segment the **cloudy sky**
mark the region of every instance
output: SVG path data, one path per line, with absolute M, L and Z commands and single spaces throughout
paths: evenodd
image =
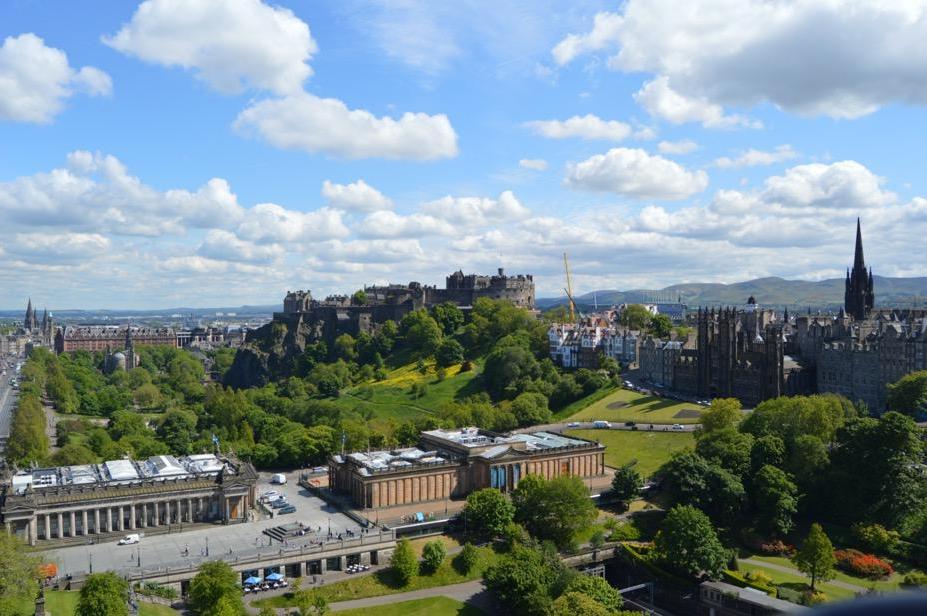
M 608 288 L 656 288 L 683 281 L 729 282 L 768 275 L 812 279 L 840 276 L 851 260 L 855 218 L 862 217 L 868 260 L 881 275 L 927 275 L 921 240 L 927 233 L 927 109 L 927 0 L 625 0 L 472 0 L 276 0 L 147 0 L 143 2 L 4 0 L 0 10 L 0 308 L 19 308 L 28 297 L 53 308 L 207 306 L 278 303 L 288 288 L 311 288 L 316 295 L 351 291 L 367 283 L 419 281 L 439 285 L 449 271 L 534 273 L 539 295 L 557 295 L 563 286 L 562 253 L 568 252 L 579 292 Z

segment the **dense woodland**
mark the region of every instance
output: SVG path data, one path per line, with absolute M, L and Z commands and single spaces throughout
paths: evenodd
M 165 453 L 184 454 L 212 449 L 212 435 L 218 436 L 222 450 L 233 450 L 260 468 L 299 467 L 322 463 L 336 448 L 359 449 L 413 445 L 422 429 L 473 425 L 497 431 L 547 421 L 555 410 L 615 382 L 620 367 L 613 361 L 603 362 L 603 371 L 579 370 L 568 374 L 556 368 L 547 356 L 547 323 L 506 302 L 480 299 L 467 316 L 451 303 L 407 314 L 399 323 L 387 322 L 375 335 L 339 336 L 330 349 L 322 342 L 305 349 L 296 375 L 260 388 L 237 391 L 207 380 L 202 361 L 185 350 L 162 347 L 139 347 L 137 368 L 103 374 L 104 353 L 73 352 L 59 356 L 37 348 L 23 367 L 21 401 L 14 415 L 8 459 L 17 464 L 80 464 L 125 456 L 144 457 Z M 414 420 L 371 422 L 369 414 L 334 402 L 345 388 L 386 378 L 391 368 L 412 362 L 439 381 L 449 368 L 479 372 L 479 379 L 466 397 L 450 401 Z M 51 452 L 42 405 L 44 398 L 61 414 L 76 417 L 59 421 L 55 436 L 57 451 Z M 235 352 L 221 348 L 209 357 L 220 376 L 231 365 Z M 424 380 L 413 387 L 428 387 Z

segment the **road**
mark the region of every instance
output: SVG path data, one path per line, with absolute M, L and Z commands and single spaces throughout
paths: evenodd
M 633 426 L 629 426 L 622 422 L 611 422 L 611 428 L 595 428 L 592 421 L 573 421 L 569 422 L 562 422 L 531 426 L 523 429 L 516 430 L 516 432 L 534 432 L 543 431 L 561 433 L 565 430 L 586 429 L 636 430 L 641 431 L 650 431 L 650 426 L 655 431 L 688 432 L 693 432 L 698 428 L 698 424 L 675 424 L 649 423 L 637 423 Z M 674 429 L 674 425 L 678 427 Z
M 6 368 L 6 374 L 0 377 L 0 455 L 4 452 L 7 439 L 8 439 L 11 426 L 12 411 L 18 398 L 17 392 L 10 386 L 9 381 L 11 376 L 15 375 L 15 367 Z M 0 360 L 0 364 L 6 365 L 8 359 L 5 357 Z

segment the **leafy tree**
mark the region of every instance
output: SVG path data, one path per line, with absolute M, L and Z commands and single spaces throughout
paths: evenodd
M 464 350 L 462 345 L 456 340 L 452 338 L 446 338 L 439 343 L 435 354 L 436 364 L 440 367 L 448 367 L 460 363 L 464 361 Z
M 638 496 L 643 485 L 643 480 L 640 474 L 635 468 L 635 463 L 631 463 L 622 466 L 617 469 L 613 478 L 611 486 L 613 492 L 619 500 L 625 503 L 632 501 Z
M 479 561 L 479 552 L 475 546 L 470 542 L 466 542 L 458 555 L 454 560 L 455 565 L 459 568 L 462 573 L 469 574 L 477 565 Z
M 718 430 L 729 428 L 735 428 L 743 416 L 741 404 L 740 400 L 736 398 L 716 398 L 711 401 L 709 408 L 702 413 L 699 419 L 702 435 Z
M 568 591 L 556 599 L 551 605 L 547 613 L 550 616 L 614 616 L 615 612 L 605 607 L 590 597 L 580 592 L 574 591 Z
M 301 580 L 297 580 L 294 584 L 293 595 L 293 601 L 298 609 L 298 616 L 324 616 L 330 612 L 330 610 L 327 599 L 316 589 L 302 588 L 300 584 Z
M 657 555 L 675 568 L 694 578 L 703 574 L 712 579 L 718 579 L 727 559 L 727 552 L 718 538 L 716 531 L 708 517 L 697 508 L 687 505 L 677 505 L 670 510 L 654 540 L 655 548 Z
M 735 428 L 729 427 L 710 431 L 704 434 L 699 438 L 696 444 L 696 452 L 710 462 L 716 464 L 738 476 L 742 476 L 750 469 L 750 461 L 754 437 L 750 434 L 738 432 Z
M 229 614 L 236 616 L 244 616 L 246 612 L 241 597 L 241 592 L 237 585 L 238 576 L 225 561 L 209 561 L 200 565 L 198 573 L 190 582 L 187 599 L 187 605 L 194 616 L 225 616 Z
M 440 541 L 432 541 L 425 544 L 422 554 L 423 558 L 423 562 L 425 566 L 429 571 L 434 572 L 439 568 L 444 561 L 447 552 L 444 543 Z
M 108 428 L 109 433 L 113 440 L 118 440 L 126 436 L 143 435 L 151 434 L 151 430 L 147 426 L 145 418 L 141 415 L 132 411 L 122 410 L 117 412 L 111 417 Z
M 753 447 L 751 451 L 751 468 L 754 474 L 765 465 L 769 465 L 781 467 L 785 459 L 786 450 L 784 442 L 778 435 L 768 434 L 754 440 Z
M 566 586 L 565 593 L 578 592 L 592 599 L 606 609 L 608 614 L 620 610 L 623 604 L 622 598 L 618 591 L 602 577 L 586 575 L 577 575 Z
M 781 397 L 764 401 L 758 405 L 752 413 L 744 419 L 740 426 L 741 430 L 760 437 L 770 433 L 781 437 L 788 448 L 797 437 L 804 434 L 814 435 L 824 443 L 831 443 L 840 427 L 856 413 L 855 408 L 844 399 L 831 393 L 821 395 Z
M 400 322 L 400 332 L 407 348 L 420 357 L 427 357 L 434 354 L 442 337 L 442 331 L 435 319 L 430 316 L 427 311 L 422 309 L 411 312 L 405 315 Z
M 519 426 L 525 426 L 541 424 L 548 422 L 551 418 L 551 412 L 548 406 L 548 402 L 547 397 L 539 393 L 529 392 L 525 392 L 518 395 L 512 402 L 511 409 L 517 421 Z
M 80 591 L 77 605 L 74 616 L 128 616 L 128 583 L 113 572 L 90 574 Z
M 172 453 L 182 455 L 192 453 L 192 442 L 196 436 L 197 417 L 194 413 L 180 410 L 172 410 L 165 414 L 158 425 L 157 432 L 158 437 L 169 447 Z
M 795 477 L 799 484 L 807 488 L 825 472 L 829 465 L 829 455 L 827 446 L 817 437 L 813 435 L 800 435 L 793 442 L 785 462 L 781 466 Z
M 400 586 L 407 586 L 419 572 L 419 564 L 410 543 L 407 539 L 403 538 L 398 541 L 391 559 L 391 568 Z
M 552 597 L 558 594 L 567 581 L 569 574 L 565 569 L 556 552 L 546 552 L 516 543 L 509 554 L 505 555 L 487 570 L 484 578 L 488 588 L 496 594 L 511 614 L 529 616 L 547 613 L 552 601 Z
M 633 304 L 626 307 L 621 311 L 620 318 L 620 323 L 626 327 L 636 330 L 644 330 L 651 321 L 653 315 L 643 306 L 639 304 Z
M 6 455 L 8 461 L 21 465 L 44 460 L 48 454 L 49 442 L 45 427 L 46 423 L 45 413 L 38 393 L 32 392 L 27 388 L 22 394 L 12 415 L 9 438 L 7 442 Z M 26 367 L 34 363 L 31 361 L 26 363 Z
M 355 339 L 349 334 L 345 333 L 338 336 L 334 341 L 332 350 L 335 358 L 339 358 L 349 362 L 356 359 L 357 355 Z
M 52 464 L 59 466 L 67 466 L 96 463 L 97 457 L 93 450 L 82 444 L 78 443 L 68 443 L 56 451 L 51 457 Z
M 367 304 L 368 298 L 367 293 L 362 289 L 355 292 L 352 296 L 352 304 L 361 306 Z
M 690 450 L 683 450 L 673 454 L 668 462 L 661 467 L 659 473 L 663 478 L 666 491 L 674 502 L 693 505 L 702 509 L 720 521 L 729 523 L 740 512 L 745 496 L 745 492 L 741 480 L 729 471 L 707 460 Z
M 668 338 L 672 331 L 672 323 L 669 317 L 664 314 L 656 314 L 651 317 L 649 324 L 649 329 L 653 335 L 659 338 Z
M 798 552 L 793 556 L 792 561 L 800 571 L 811 577 L 811 589 L 814 593 L 817 582 L 825 582 L 833 578 L 835 574 L 833 569 L 836 562 L 833 552 L 833 545 L 819 524 L 813 523 L 807 537 Z
M 489 353 L 484 366 L 483 375 L 488 389 L 491 394 L 498 397 L 513 397 L 522 390 L 526 382 L 537 375 L 539 368 L 538 363 L 533 353 L 527 348 L 520 344 L 500 344 Z
M 161 404 L 162 398 L 161 393 L 157 386 L 149 382 L 141 385 L 133 391 L 133 397 L 136 404 L 145 409 L 155 408 Z
M 471 493 L 467 498 L 464 513 L 467 526 L 469 531 L 484 534 L 492 538 L 501 534 L 506 525 L 513 521 L 515 509 L 510 499 L 496 488 L 485 488 Z
M 781 535 L 785 535 L 791 531 L 794 525 L 793 519 L 798 507 L 797 495 L 798 489 L 787 473 L 774 466 L 766 465 L 761 468 L 754 478 L 752 494 L 754 501 L 755 507 L 759 514 L 759 523 L 767 531 Z
M 27 551 L 25 546 L 18 538 L 0 531 L 0 569 L 3 573 L 0 577 L 0 616 L 19 616 L 21 605 L 33 600 L 38 590 L 37 584 L 39 559 Z
M 887 387 L 887 405 L 889 410 L 907 415 L 914 416 L 927 413 L 927 371 L 919 371 L 908 374 Z
M 536 475 L 528 475 L 521 480 L 512 494 L 512 501 L 515 507 L 515 520 L 524 525 L 531 535 L 538 538 L 552 541 L 559 549 L 572 546 L 576 533 L 588 527 L 595 519 L 596 510 L 581 479 L 575 476 L 562 476 L 548 480 Z
M 434 306 L 431 310 L 432 316 L 439 325 L 446 336 L 452 336 L 464 323 L 464 314 L 457 305 L 451 302 L 447 302 Z

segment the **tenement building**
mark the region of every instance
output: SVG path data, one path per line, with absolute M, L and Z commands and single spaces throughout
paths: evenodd
M 168 328 L 117 326 L 68 326 L 58 329 L 54 339 L 55 351 L 59 353 L 81 350 L 90 351 L 112 351 L 126 348 L 127 340 L 132 340 L 136 346 L 163 345 L 178 347 L 178 342 L 175 330 Z
M 596 442 L 544 432 L 503 436 L 470 427 L 454 431 L 436 430 L 421 433 L 419 446 L 389 451 L 363 452 L 331 456 L 329 463 L 329 485 L 333 490 L 350 495 L 355 505 L 361 508 L 379 508 L 464 498 L 473 491 L 492 486 L 506 492 L 514 489 L 523 476 L 534 474 L 549 478 L 571 474 L 582 478 L 599 477 L 605 474 L 604 446 Z
M 125 459 L 85 465 L 37 469 L 15 473 L 3 488 L 0 515 L 8 533 L 19 535 L 32 546 L 43 540 L 131 531 L 168 525 L 218 521 L 229 523 L 245 521 L 255 498 L 254 491 L 257 475 L 251 464 L 231 457 L 218 457 L 212 454 L 198 454 L 178 458 L 168 455 L 155 456 L 141 461 Z

